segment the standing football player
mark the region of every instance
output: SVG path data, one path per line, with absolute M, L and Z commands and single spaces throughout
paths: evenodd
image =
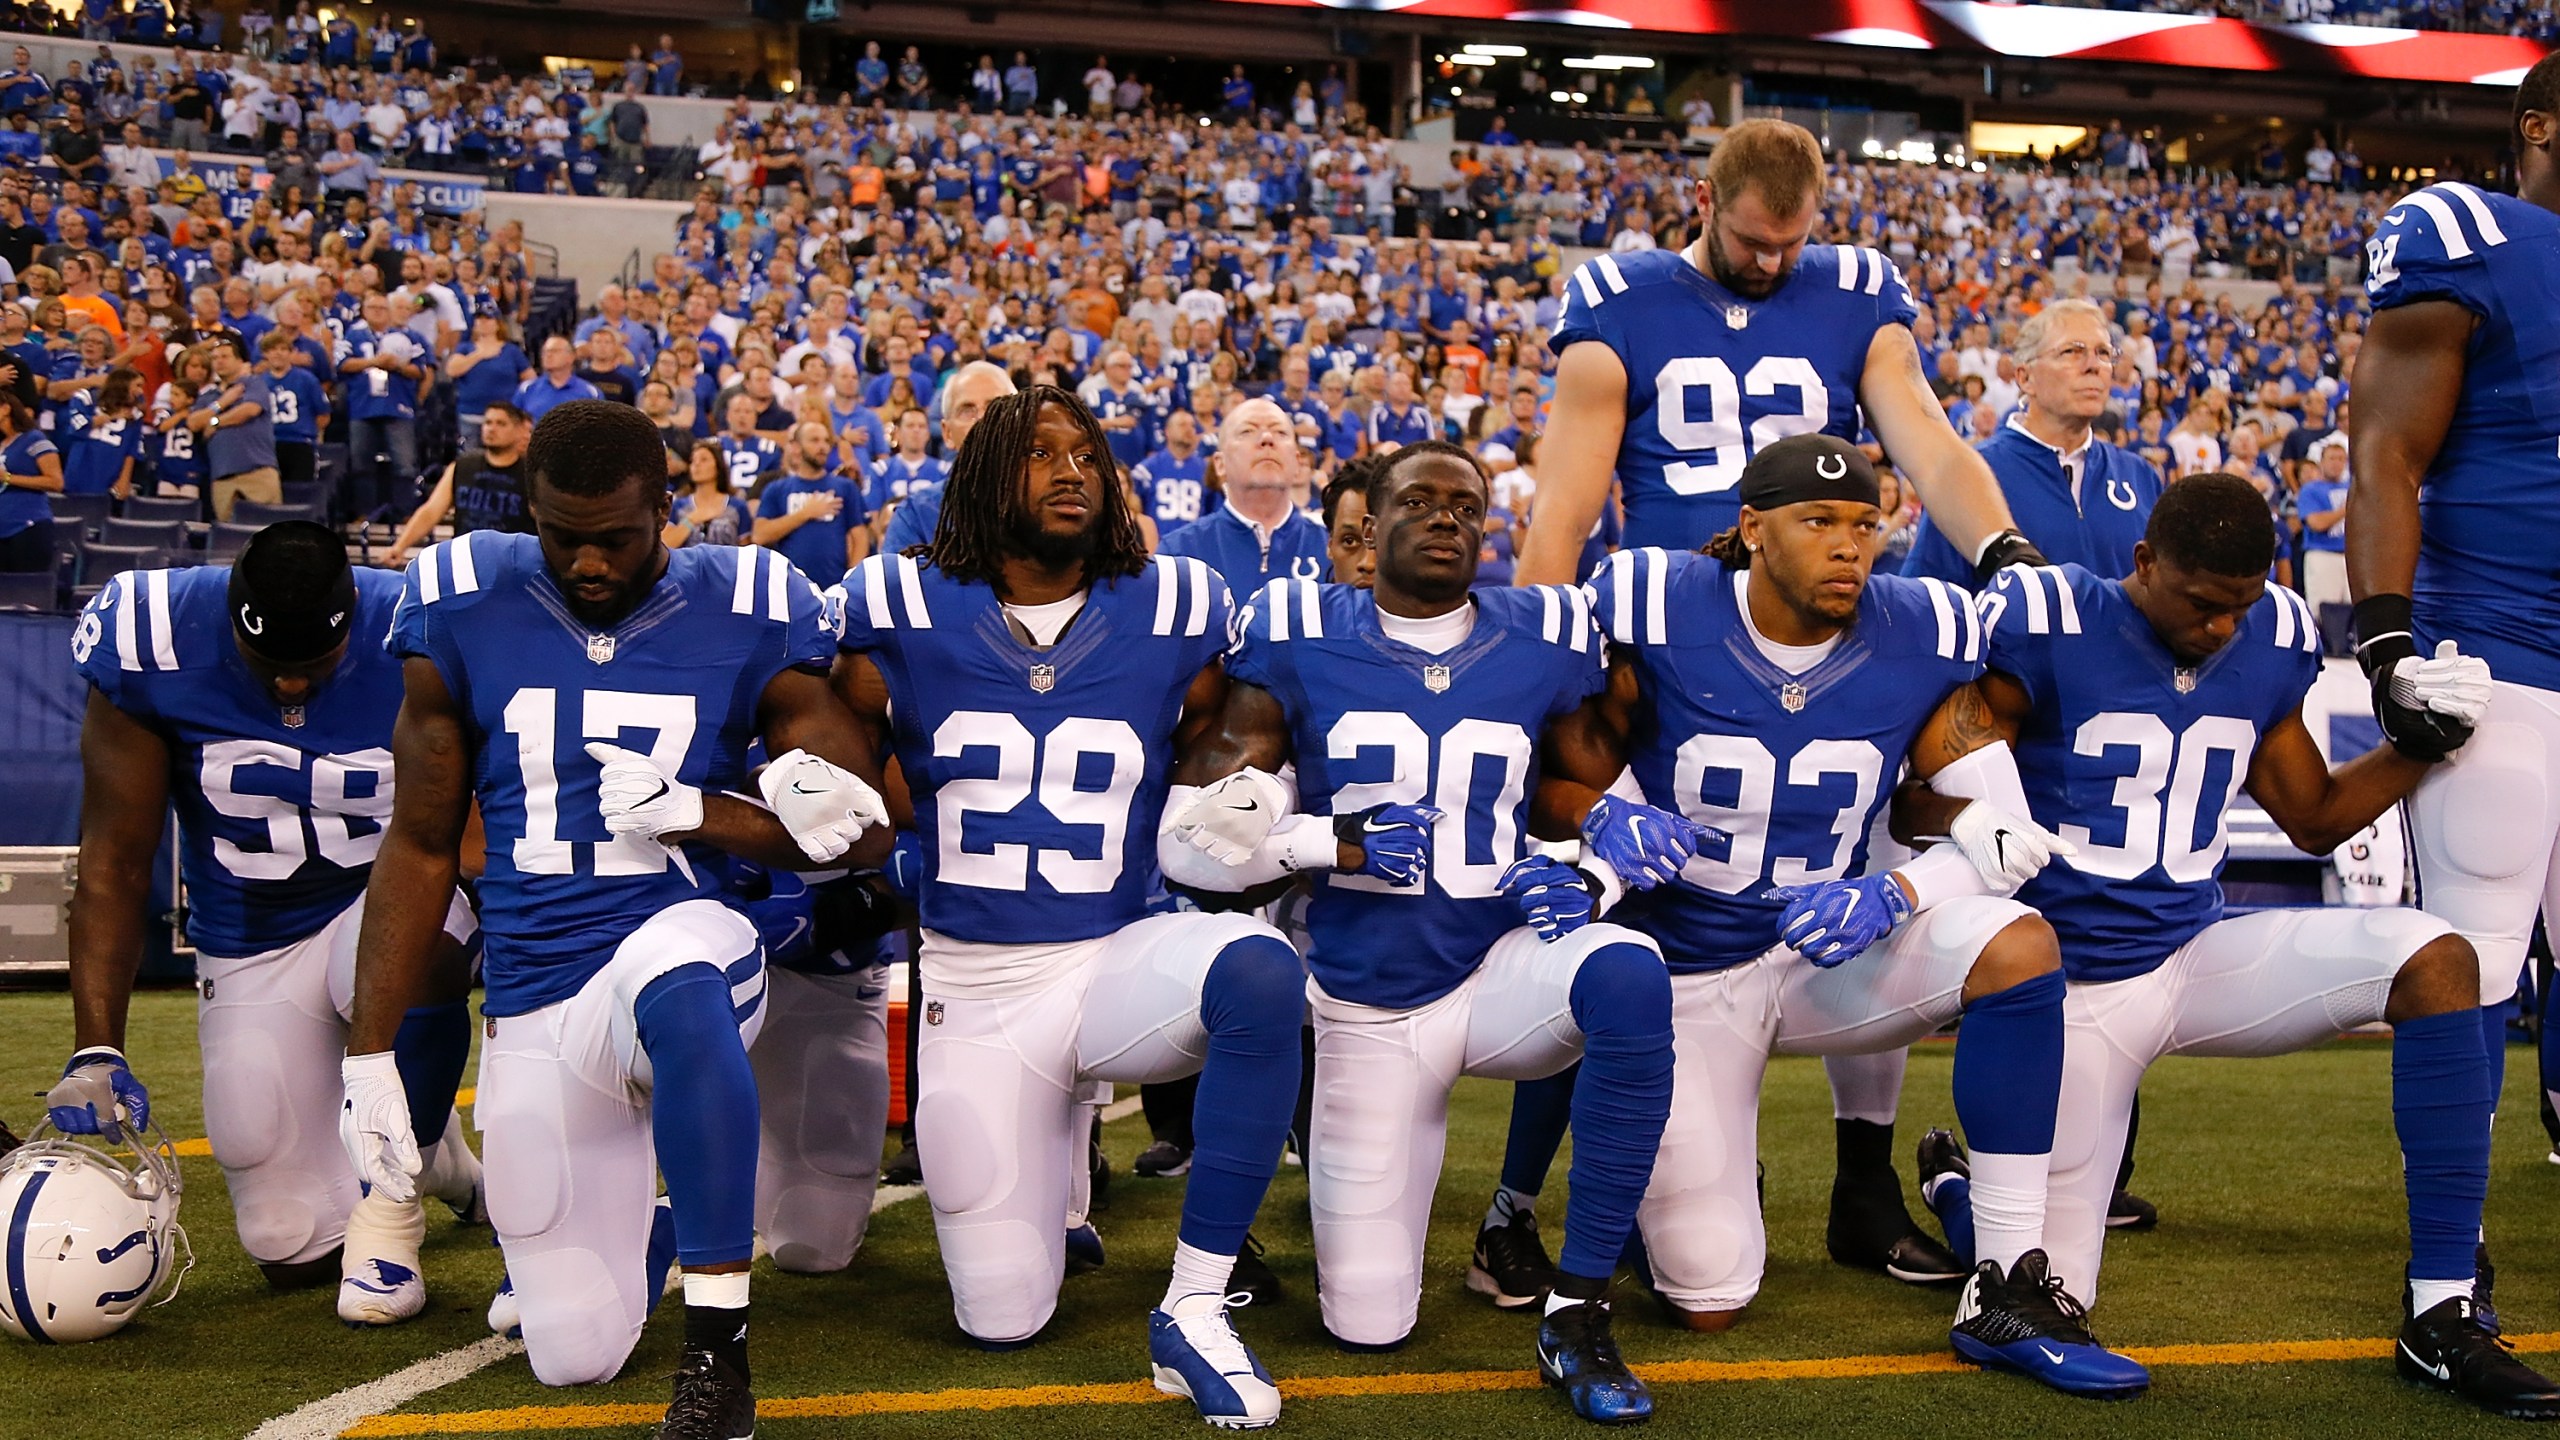
M 187 934 L 196 949 L 206 1128 L 231 1196 L 242 1245 L 279 1289 L 338 1281 L 338 1316 L 350 1324 L 385 1325 L 417 1315 L 427 1299 L 418 1254 L 426 1220 L 419 1193 L 436 1194 L 468 1222 L 480 1220 L 480 1168 L 451 1113 L 469 1050 L 470 910 L 451 885 L 416 896 L 423 917 L 420 1005 L 390 1018 L 394 1051 L 381 1057 L 384 1087 L 408 1118 L 421 1151 L 417 1186 L 366 1194 L 334 1139 L 364 889 L 394 797 L 389 744 L 400 702 L 399 666 L 380 650 L 400 588 L 388 572 L 350 570 L 340 538 L 322 525 L 289 521 L 258 532 L 233 565 L 129 572 L 113 579 L 89 605 L 73 638 L 73 662 L 91 687 L 83 722 L 82 875 L 70 911 L 75 1052 L 47 1102 L 57 1130 L 119 1138 L 119 1120 L 147 1124 L 150 1097 L 122 1052 L 156 853 L 171 805 L 178 811 Z
M 1793 434 L 1824 433 L 1851 441 L 1870 428 L 1897 470 L 1917 487 L 1933 520 L 1981 576 L 2041 555 L 2017 532 L 1988 464 L 1953 431 L 1929 386 L 1909 327 L 1918 310 L 1894 261 L 1874 248 L 1807 243 L 1820 218 L 1826 166 L 1812 134 L 1786 121 L 1761 119 L 1728 129 L 1692 194 L 1701 234 L 1688 248 L 1593 257 L 1574 272 L 1554 336 L 1556 391 L 1540 453 L 1537 514 L 1519 558 L 1518 584 L 1577 583 L 1581 550 L 1615 489 L 1625 511 L 1624 545 L 1693 551 L 1738 522 L 1737 483 L 1752 455 Z M 1839 1164 L 1827 1244 L 1837 1260 L 1921 1284 L 1959 1278 L 1954 1258 L 1910 1222 L 1891 1159 L 1904 1056 L 1898 1053 L 1830 1058 Z
M 2042 1237 L 2061 1071 L 2064 985 L 2051 928 L 2004 892 L 2033 871 L 2054 844 L 1962 771 L 1948 775 L 1982 663 L 1983 631 L 1966 594 L 1941 582 L 1870 574 L 1886 534 L 1878 474 L 1859 451 L 1837 437 L 1804 435 L 1770 444 L 1742 475 L 1740 523 L 1700 553 L 1637 548 L 1613 555 L 1587 588 L 1613 653 L 1607 690 L 1558 728 L 1545 804 L 1589 829 L 1626 802 L 1602 791 L 1630 767 L 1641 798 L 1718 830 L 1669 881 L 1631 899 L 1622 920 L 1656 939 L 1672 971 L 1677 1059 L 1669 1128 L 1639 1217 L 1654 1289 L 1688 1329 L 1723 1331 L 1758 1293 L 1766 1252 L 1755 1167 L 1761 1083 L 1772 1052 L 1832 1055 L 1899 1050 L 1962 1014 L 1952 1091 L 1959 1119 L 1973 1138 L 1977 1263 L 1962 1293 L 1950 1342 L 1966 1360 L 2018 1370 L 2067 1393 L 2118 1398 L 2147 1388 L 2147 1372 L 2095 1342 L 2066 1286 L 2082 1277 L 2049 1264 Z M 1870 833 L 1905 759 L 1914 771 L 1979 796 L 1941 832 L 1952 839 L 1889 871 L 1869 867 Z M 1985 1183 L 1998 1193 L 1996 1225 L 1981 1224 Z
M 2064 1072 L 2046 1235 L 2058 1267 L 2094 1300 L 2110 1196 L 2131 1100 L 2146 1068 L 2162 1055 L 2257 1056 L 2290 1053 L 2378 1020 L 2393 1026 L 2392 1103 L 2411 1237 L 2396 1363 L 2400 1374 L 2513 1418 L 2560 1419 L 2560 1390 L 2513 1358 L 2475 1308 L 2475 1251 L 2488 1175 L 2491 1103 L 2481 1049 L 2476 952 L 2445 920 L 2405 907 L 2276 910 L 2225 918 L 2221 885 L 2228 805 L 2244 787 L 2300 849 L 2324 855 L 2409 793 L 2429 767 L 2387 745 L 2332 770 L 2301 720 L 2300 704 L 2320 670 L 2320 640 L 2307 602 L 2266 580 L 2279 540 L 2263 498 L 2241 477 L 2208 473 L 2171 484 L 2152 513 L 2130 577 L 2109 582 L 2078 566 L 2012 569 L 1984 598 L 1990 653 L 1968 761 L 2000 771 L 2011 751 L 2029 814 L 2072 846 L 2019 891 L 2059 934 L 2069 986 Z M 2487 667 L 2477 658 L 2448 656 L 2419 662 L 2401 675 L 2419 712 L 2470 726 L 2492 701 Z
M 1187 752 L 1165 810 L 1161 855 L 1169 877 L 1198 887 L 1243 890 L 1298 872 L 1316 872 L 1308 912 L 1318 1074 L 1308 1179 L 1324 1325 L 1340 1345 L 1365 1352 L 1400 1347 L 1416 1324 L 1429 1213 L 1443 1157 L 1449 1088 L 1463 1073 L 1538 1080 L 1582 1060 L 1566 1242 L 1536 1342 L 1540 1370 L 1587 1420 L 1626 1424 L 1651 1415 L 1651 1395 L 1618 1356 L 1607 1292 L 1650 1174 L 1672 1097 L 1670 987 L 1658 950 L 1641 934 L 1590 921 L 1601 896 L 1624 888 L 1596 871 L 1668 873 L 1691 856 L 1695 826 L 1649 806 L 1615 807 L 1594 830 L 1590 871 L 1526 853 L 1539 736 L 1605 683 L 1585 596 L 1568 587 L 1471 591 L 1481 548 L 1490 487 L 1477 462 L 1457 445 L 1421 440 L 1368 467 L 1374 589 L 1277 578 L 1245 612 L 1217 727 Z M 1291 801 L 1276 772 L 1294 761 L 1301 814 L 1275 829 Z
M 400 787 L 367 900 L 341 1137 L 371 1184 L 397 1191 L 417 1167 L 406 1112 L 382 1099 L 380 1065 L 433 933 L 422 898 L 449 888 L 474 800 L 486 833 L 484 1045 L 477 1112 L 487 1158 L 489 1198 L 534 1375 L 548 1385 L 602 1382 L 620 1370 L 658 1293 L 656 1175 L 665 1176 L 674 1254 L 684 1264 L 684 1347 L 662 1436 L 670 1440 L 738 1440 L 754 1430 L 746 1341 L 760 1115 L 747 1050 L 764 1018 L 764 955 L 752 922 L 723 902 L 722 850 L 775 870 L 838 860 L 877 865 L 890 840 L 875 790 L 822 756 L 868 770 L 868 749 L 824 682 L 835 639 L 821 595 L 780 556 L 757 547 L 663 547 L 669 498 L 664 446 L 646 416 L 608 401 L 568 401 L 543 416 L 526 453 L 533 536 L 476 532 L 427 549 L 409 568 L 389 637 L 406 685 L 392 752 Z M 726 793 L 747 785 L 747 746 L 759 736 L 776 759 L 758 778 L 772 812 Z
M 918 1146 L 959 1327 L 976 1343 L 999 1350 L 1031 1341 L 1052 1316 L 1065 1270 L 1071 1170 L 1087 1142 L 1080 1091 L 1095 1081 L 1148 1083 L 1199 1073 L 1194 1150 L 1169 1288 L 1147 1320 L 1155 1383 L 1222 1427 L 1256 1428 L 1277 1422 L 1281 1396 L 1227 1318 L 1228 1284 L 1247 1229 L 1275 1171 L 1298 1087 L 1302 969 L 1279 933 L 1244 915 L 1148 913 L 1159 886 L 1154 837 L 1174 752 L 1210 725 L 1223 701 L 1230 600 L 1205 560 L 1150 556 L 1098 422 L 1072 393 L 1045 384 L 990 401 L 956 458 L 929 553 L 874 555 L 846 577 L 836 688 L 877 740 L 894 746 L 922 839 Z
M 2451 181 L 2415 191 L 2390 210 L 2366 249 L 2372 320 L 2352 378 L 2359 394 L 2390 400 L 2352 406 L 2346 553 L 2362 665 L 2386 739 L 2407 757 L 2449 761 L 2419 784 L 2407 808 L 2420 905 L 2459 930 L 2479 952 L 2483 1028 L 2493 1107 L 2504 1082 L 2506 1001 L 2515 993 L 2538 911 L 2560 907 L 2560 558 L 2540 535 L 2560 468 L 2560 272 L 2552 267 L 2560 231 L 2560 55 L 2536 63 L 2515 94 L 2513 128 L 2519 194 L 2510 198 Z M 2475 727 L 2420 704 L 2410 678 L 2445 646 L 2486 659 L 2494 676 L 2490 705 Z

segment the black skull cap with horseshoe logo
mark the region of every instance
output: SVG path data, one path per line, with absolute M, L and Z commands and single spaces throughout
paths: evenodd
M 351 628 L 356 604 L 356 589 L 341 537 L 327 527 L 311 521 L 288 520 L 264 528 L 251 538 L 231 568 L 227 595 L 235 633 L 242 645 L 260 659 L 279 665 L 299 665 L 324 657 L 339 646 Z

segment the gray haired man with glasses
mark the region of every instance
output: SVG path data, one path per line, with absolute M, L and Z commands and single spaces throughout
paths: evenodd
M 1992 437 L 1977 447 L 1995 474 L 2019 530 L 2055 564 L 2078 563 L 2110 580 L 2131 573 L 2133 550 L 2163 485 L 2152 464 L 2094 434 L 2094 424 L 2106 411 L 2119 357 L 2118 345 L 2105 311 L 2089 301 L 2073 299 L 2053 302 L 2021 325 L 2013 354 L 2023 402 Z M 1970 588 L 1974 567 L 1925 517 L 1901 572 L 1907 576 L 1933 576 Z

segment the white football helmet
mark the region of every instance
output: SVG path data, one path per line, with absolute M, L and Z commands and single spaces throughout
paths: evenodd
M 182 1187 L 173 1148 L 155 1126 L 149 1138 L 127 1131 L 133 1148 L 119 1153 L 38 1127 L 37 1137 L 0 1159 L 0 1330 L 39 1343 L 76 1343 L 100 1339 L 127 1324 L 166 1284 L 173 1299 L 172 1271 L 184 1278 L 175 1258 L 183 1251 L 190 1269 L 194 1258 L 176 1219 Z

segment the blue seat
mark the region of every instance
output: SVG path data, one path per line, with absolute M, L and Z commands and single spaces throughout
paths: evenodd
M 214 525 L 208 533 L 205 558 L 206 564 L 226 564 L 235 560 L 260 527 L 233 523 Z
M 182 519 L 118 518 L 107 520 L 98 538 L 98 543 L 113 546 L 144 546 L 176 551 L 186 545 L 186 522 Z
M 129 521 L 192 522 L 201 519 L 202 502 L 199 498 L 184 496 L 160 497 L 133 496 L 123 502 L 121 518 Z
M 316 507 L 264 503 L 241 500 L 235 503 L 229 523 L 260 528 L 290 520 L 319 521 L 321 517 Z
M 83 547 L 77 583 L 74 589 L 75 598 L 83 604 L 116 575 L 128 571 L 167 568 L 170 562 L 167 550 L 154 546 L 121 546 L 98 543 Z
M 76 495 L 56 493 L 48 496 L 52 512 L 57 523 L 66 527 L 77 526 L 84 538 L 96 538 L 113 513 L 113 498 L 106 494 L 84 494 Z

